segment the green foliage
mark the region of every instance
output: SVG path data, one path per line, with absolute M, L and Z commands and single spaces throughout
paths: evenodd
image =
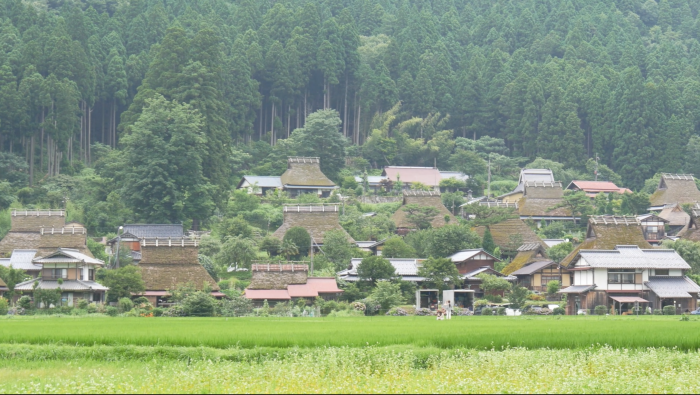
M 108 316 L 112 317 L 116 317 L 119 313 L 119 309 L 118 309 L 115 307 L 111 306 L 107 306 L 105 310 L 105 312 Z
M 700 243 L 682 239 L 674 241 L 667 240 L 662 243 L 662 248 L 669 248 L 675 250 L 691 267 L 691 273 L 696 275 L 700 273 Z
M 353 249 L 344 231 L 338 230 L 333 230 L 325 233 L 324 238 L 323 250 L 325 256 L 335 269 L 336 271 L 345 270 L 353 257 Z
M 36 307 L 44 307 L 42 308 L 47 309 L 53 306 L 58 306 L 61 300 L 61 290 L 59 289 L 51 290 L 37 288 L 33 290 L 33 296 Z
M 101 284 L 109 288 L 107 295 L 107 302 L 116 302 L 124 298 L 128 298 L 133 294 L 138 294 L 145 291 L 145 285 L 142 278 L 140 267 L 129 265 L 120 268 L 111 270 L 105 269 L 98 270 L 96 274 L 96 280 Z
M 298 253 L 293 255 L 298 255 L 299 257 L 308 256 L 311 243 L 311 237 L 306 229 L 299 227 L 291 227 L 285 234 L 283 238 L 283 249 L 285 242 L 292 243 L 297 249 Z
M 510 308 L 516 310 L 521 309 L 524 305 L 530 292 L 527 288 L 521 287 L 516 284 L 513 284 L 510 289 L 506 296 L 510 304 Z
M 608 309 L 607 306 L 603 305 L 599 305 L 595 307 L 594 312 L 595 315 L 605 315 L 608 313 Z
M 0 265 L 0 277 L 5 283 L 9 291 L 8 295 L 11 300 L 15 294 L 15 289 L 16 285 L 22 282 L 28 278 L 24 271 L 20 269 L 16 269 L 11 266 L 7 267 Z
M 561 288 L 561 284 L 559 281 L 553 280 L 554 281 L 549 281 L 547 284 L 547 293 L 552 296 L 557 294 Z
M 432 226 L 431 222 L 436 218 L 440 211 L 436 208 L 431 206 L 421 206 L 417 204 L 408 204 L 402 208 L 406 213 L 406 218 L 408 222 L 415 226 L 415 228 L 421 230 L 430 228 Z
M 663 315 L 674 315 L 676 314 L 676 310 L 675 306 L 669 305 L 670 306 L 666 306 L 661 310 L 663 311 Z
M 233 295 L 228 298 L 222 301 L 220 307 L 220 314 L 225 317 L 239 317 L 248 315 L 253 312 L 253 305 L 251 300 L 241 295 Z
M 232 265 L 237 265 L 241 268 L 250 268 L 253 262 L 257 257 L 258 252 L 256 244 L 253 240 L 244 238 L 237 236 L 234 237 L 228 236 L 221 248 L 221 251 L 214 257 L 214 261 L 217 265 L 225 267 Z
M 549 258 L 558 263 L 560 262 L 573 251 L 573 244 L 570 242 L 565 242 L 554 246 L 547 250 L 547 254 Z
M 95 258 L 101 260 L 105 262 L 109 262 L 109 257 L 106 253 L 104 245 L 88 237 L 87 240 L 87 244 L 88 248 Z
M 460 284 L 462 280 L 454 263 L 449 258 L 434 258 L 432 257 L 424 261 L 417 274 L 425 279 L 423 283 L 425 287 L 435 288 L 441 291 Z
M 6 300 L 8 299 L 2 298 L 0 296 L 0 316 L 2 316 L 7 315 L 9 308 L 9 302 Z
M 440 228 L 428 230 L 428 244 L 425 250 L 426 256 L 439 257 L 448 257 L 461 250 L 474 248 L 478 248 L 481 244 L 479 236 L 475 232 L 471 231 L 467 226 L 456 225 L 447 225 Z
M 118 300 L 118 307 L 120 311 L 120 312 L 125 313 L 131 311 L 134 307 L 134 303 L 131 299 L 127 297 L 123 297 Z
M 76 307 L 79 309 L 83 310 L 87 310 L 87 308 L 89 304 L 88 300 L 84 299 L 80 299 L 78 302 Z
M 512 285 L 510 282 L 501 277 L 485 273 L 480 273 L 477 277 L 481 279 L 482 281 L 480 288 L 488 295 L 488 294 L 492 295 L 498 292 L 504 292 L 511 289 Z
M 381 305 L 382 310 L 388 310 L 403 303 L 404 301 L 400 285 L 396 283 L 385 281 L 381 281 L 377 283 L 371 295 L 371 298 Z
M 32 305 L 32 302 L 30 297 L 25 295 L 25 296 L 20 297 L 17 302 L 17 306 L 26 310 L 30 309 Z
M 208 294 L 200 291 L 201 292 L 196 292 L 184 298 L 181 302 L 184 311 L 187 316 L 206 317 L 210 317 L 214 315 L 216 311 L 216 300 Z
M 497 247 L 496 246 L 489 228 L 487 227 L 484 233 L 482 244 L 482 248 L 486 251 L 492 254 Z
M 382 257 L 387 258 L 409 258 L 416 257 L 416 251 L 404 241 L 402 237 L 396 236 L 392 236 L 385 241 L 382 247 Z
M 380 256 L 370 256 L 363 259 L 357 269 L 358 276 L 362 282 L 363 281 L 375 284 L 379 281 L 392 279 L 396 274 L 395 269 L 388 260 Z
M 491 316 L 493 315 L 493 311 L 492 309 L 488 307 L 484 307 L 481 311 L 481 315 L 484 316 Z

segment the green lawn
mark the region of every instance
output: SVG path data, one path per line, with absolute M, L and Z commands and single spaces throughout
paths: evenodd
M 263 347 L 278 348 L 301 347 L 344 347 L 407 345 L 418 347 L 496 349 L 511 347 L 566 349 L 586 348 L 595 345 L 609 345 L 615 348 L 673 347 L 683 350 L 700 350 L 700 320 L 693 317 L 690 321 L 683 322 L 676 316 L 610 317 L 529 317 L 456 317 L 451 321 L 438 321 L 429 317 L 372 317 L 307 319 L 295 318 L 122 318 L 21 317 L 0 320 L 0 338 L 4 342 L 35 344 L 106 345 L 170 346 L 226 348 L 233 347 L 246 348 Z

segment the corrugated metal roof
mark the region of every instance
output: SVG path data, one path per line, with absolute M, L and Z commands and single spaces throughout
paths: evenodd
M 387 179 L 387 177 L 381 176 L 368 176 L 367 179 L 369 184 L 372 185 L 379 185 L 383 180 Z M 363 177 L 357 176 L 356 175 L 355 179 L 358 184 L 362 185 L 363 181 L 364 183 Z
M 550 248 L 552 247 L 566 242 L 566 240 L 564 239 L 544 239 L 543 242 Z
M 249 176 L 247 175 L 242 178 L 245 180 L 251 185 L 256 185 L 261 188 L 282 188 L 282 184 L 281 177 L 271 176 Z
M 170 237 L 175 238 L 180 237 L 184 237 L 183 227 L 182 224 L 126 224 L 123 229 L 124 233 L 128 233 L 139 238 L 166 238 Z
M 588 266 L 596 268 L 614 268 L 647 269 L 655 268 L 664 269 L 691 269 L 690 265 L 673 250 L 661 249 L 657 250 L 641 249 L 636 246 L 617 246 L 615 250 L 581 250 L 580 255 Z
M 460 276 L 464 279 L 475 280 L 479 280 L 478 275 L 484 273 L 494 275 L 498 277 L 501 277 L 509 281 L 514 281 L 518 278 L 514 276 L 508 276 L 501 273 L 489 267 L 485 266 Z
M 676 276 L 653 276 L 644 284 L 660 298 L 691 298 L 690 293 L 700 293 L 700 287 L 691 280 L 686 277 Z
M 464 174 L 464 173 L 456 171 L 440 171 L 440 176 L 441 174 L 442 179 L 448 179 L 450 178 L 455 179 L 461 181 L 467 181 L 469 178 L 469 176 Z
M 28 271 L 38 271 L 42 270 L 42 267 L 34 264 L 32 262 L 36 255 L 37 250 L 21 250 L 13 250 L 8 266 L 12 266 L 13 268 Z

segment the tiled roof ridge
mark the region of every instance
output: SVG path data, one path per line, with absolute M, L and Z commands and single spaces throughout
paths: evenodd
M 597 215 L 595 216 L 590 216 L 589 219 L 590 222 L 595 225 L 641 225 L 640 221 L 637 217 L 633 216 L 626 216 L 604 215 Z
M 36 209 L 30 210 L 12 209 L 11 216 L 65 216 L 66 214 L 65 210 L 59 209 L 60 210 L 50 209 Z
M 320 158 L 318 157 L 288 157 L 288 163 L 320 163 Z
M 559 181 L 550 182 L 536 181 L 525 181 L 524 184 L 527 187 L 538 187 L 555 188 L 557 187 L 562 188 L 562 183 Z
M 438 198 L 442 194 L 438 191 L 428 191 L 414 190 L 410 190 L 408 191 L 404 191 L 403 194 L 406 197 L 433 197 L 437 196 Z
M 695 179 L 693 174 L 688 174 L 668 173 L 662 173 L 662 178 L 685 181 L 694 181 L 694 178 Z

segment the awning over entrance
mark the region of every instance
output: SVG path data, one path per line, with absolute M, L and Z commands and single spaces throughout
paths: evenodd
M 577 286 L 571 286 L 566 288 L 559 291 L 559 293 L 567 293 L 565 294 L 572 293 L 584 293 L 596 288 L 596 285 L 579 285 Z
M 615 296 L 610 296 L 610 298 L 617 302 L 622 303 L 637 303 L 635 302 L 642 303 L 649 303 L 649 301 L 639 297 L 616 296 Z

